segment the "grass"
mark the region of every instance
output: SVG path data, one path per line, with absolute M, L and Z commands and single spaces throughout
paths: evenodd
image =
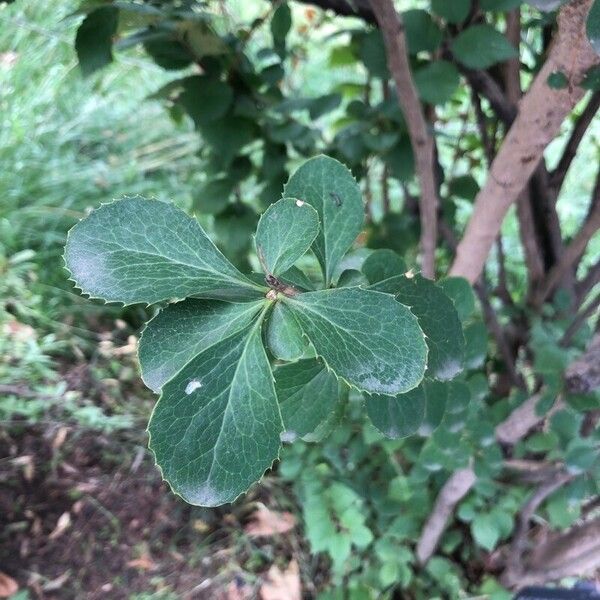
M 183 206 L 189 206 L 200 160 L 195 156 L 199 140 L 187 122 L 175 124 L 159 102 L 145 101 L 146 96 L 171 77 L 141 55 L 118 56 L 115 63 L 99 74 L 84 80 L 80 74 L 73 46 L 74 37 L 80 18 L 68 16 L 77 4 L 67 0 L 49 3 L 24 0 L 0 9 L 0 165 L 0 227 L 4 254 L 9 256 L 26 249 L 35 251 L 34 261 L 39 265 L 37 288 L 47 299 L 46 317 L 57 321 L 69 308 L 82 302 L 70 289 L 62 266 L 62 248 L 67 230 L 93 206 L 130 194 L 139 194 L 172 200 Z

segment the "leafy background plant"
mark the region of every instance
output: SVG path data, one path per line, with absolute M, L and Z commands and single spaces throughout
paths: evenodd
M 471 311 L 459 307 L 466 338 L 468 406 L 432 433 L 441 413 L 426 413 L 420 434 L 397 443 L 384 440 L 369 425 L 358 398 L 350 397 L 345 423 L 318 445 L 299 440 L 284 449 L 278 472 L 253 496 L 227 513 L 233 522 L 173 504 L 166 509 L 184 528 L 178 537 L 164 527 L 162 544 L 151 534 L 118 534 L 110 515 L 89 507 L 100 501 L 124 524 L 141 515 L 127 508 L 138 493 L 152 509 L 145 521 L 158 523 L 167 493 L 153 486 L 146 470 L 133 470 L 144 425 L 154 400 L 138 386 L 129 335 L 136 334 L 149 312 L 136 306 L 123 309 L 85 301 L 71 291 L 59 266 L 65 231 L 89 209 L 116 196 L 140 194 L 174 201 L 197 216 L 227 257 L 246 273 L 261 268 L 250 241 L 259 216 L 304 158 L 322 151 L 338 158 L 358 177 L 368 208 L 368 225 L 344 265 L 346 281 L 364 281 L 360 266 L 368 248 L 394 248 L 409 267 L 417 265 L 418 203 L 408 136 L 388 79 L 380 35 L 361 20 L 348 21 L 290 2 L 291 27 L 284 7 L 274 15 L 270 5 L 228 4 L 209 19 L 209 30 L 233 45 L 210 73 L 232 89 L 232 102 L 214 102 L 237 126 L 238 142 L 225 148 L 194 108 L 197 80 L 165 89 L 163 98 L 143 100 L 165 83 L 199 74 L 193 65 L 180 72 L 161 68 L 161 52 L 121 47 L 126 35 L 146 26 L 143 17 L 130 18 L 115 36 L 114 63 L 82 81 L 73 46 L 82 16 L 61 20 L 78 5 L 45 6 L 18 1 L 2 9 L 1 66 L 2 146 L 2 185 L 3 301 L 3 342 L 8 358 L 3 374 L 2 413 L 9 440 L 3 477 L 10 485 L 9 506 L 16 507 L 31 474 L 40 491 L 39 525 L 19 508 L 7 512 L 2 565 L 22 585 L 37 585 L 12 561 L 14 533 L 24 521 L 27 539 L 47 561 L 39 570 L 66 595 L 72 585 L 101 587 L 107 579 L 84 560 L 82 548 L 106 548 L 106 556 L 124 546 L 121 563 L 142 560 L 126 571 L 111 566 L 113 593 L 170 595 L 192 589 L 182 581 L 193 563 L 220 547 L 238 548 L 223 565 L 212 567 L 222 590 L 234 576 L 259 588 L 275 555 L 283 573 L 291 556 L 299 560 L 305 593 L 325 596 L 342 587 L 361 597 L 400 590 L 418 597 L 452 594 L 506 595 L 497 581 L 518 532 L 518 517 L 534 489 L 544 485 L 519 469 L 532 460 L 562 469 L 563 483 L 534 510 L 536 527 L 556 532 L 594 519 L 597 452 L 593 395 L 565 392 L 562 373 L 584 351 L 595 323 L 591 318 L 572 334 L 575 316 L 568 286 L 540 308 L 526 302 L 535 287 L 518 234 L 519 214 L 509 213 L 486 269 L 486 292 Z M 410 58 L 422 100 L 436 104 L 435 133 L 443 176 L 442 213 L 456 235 L 462 232 L 496 144 L 486 142 L 462 63 L 446 53 L 467 26 L 461 13 L 449 15 L 439 3 L 399 3 L 409 29 L 421 27 L 422 52 Z M 546 152 L 547 169 L 552 172 L 578 123 L 587 131 L 564 181 L 558 181 L 556 209 L 563 245 L 573 239 L 587 215 L 597 163 L 597 118 L 586 126 L 596 94 L 593 69 L 583 83 L 592 89 Z M 422 568 L 415 556 L 416 542 L 443 483 L 473 456 L 477 481 L 458 505 L 432 559 Z M 254 498 L 289 511 L 298 498 L 298 550 L 270 538 L 256 546 L 240 533 Z M 525 89 L 539 68 L 554 25 L 554 15 L 522 6 L 521 80 Z M 567 403 L 506 453 L 506 443 L 494 441 L 494 430 L 511 411 L 533 397 L 540 416 L 549 411 L 559 389 Z M 576 274 L 582 313 L 594 316 L 593 268 L 599 252 L 595 235 L 580 259 Z M 505 34 L 509 4 L 486 0 L 471 27 L 486 25 Z M 502 139 L 506 126 L 498 107 L 481 101 L 488 139 Z M 453 253 L 445 237 L 436 254 L 439 275 L 446 272 Z M 189 565 L 170 561 L 169 544 L 190 554 Z M 84 532 L 73 553 L 58 550 L 73 532 Z M 65 511 L 73 524 L 58 537 L 48 539 Z M 300 265 L 314 281 L 319 271 L 317 261 L 305 258 Z M 257 93 L 263 110 L 252 115 L 244 96 Z M 508 355 L 489 316 L 493 313 L 510 343 Z M 56 583 L 74 564 L 90 575 L 91 581 L 71 575 Z M 532 396 L 510 381 L 513 363 Z M 77 499 L 53 491 L 59 478 Z M 499 65 L 481 70 L 501 83 Z M 88 520 L 94 522 L 102 540 L 85 533 Z M 556 258 L 546 251 L 543 267 L 547 274 Z M 108 485 L 115 478 L 139 489 Z M 92 487 L 100 472 L 105 490 Z M 203 86 L 216 96 L 224 86 Z M 72 507 L 83 498 L 83 513 Z M 147 571 L 149 556 L 158 570 Z M 242 48 L 251 65 L 239 59 Z M 252 26 L 255 15 L 267 17 Z M 119 448 L 116 458 L 106 447 Z

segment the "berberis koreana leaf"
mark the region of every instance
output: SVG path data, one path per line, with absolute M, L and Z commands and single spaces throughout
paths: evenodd
M 138 352 L 143 380 L 149 388 L 158 392 L 162 386 L 166 382 L 198 354 L 233 334 L 245 329 L 253 322 L 264 302 L 258 301 L 243 303 L 230 303 L 213 300 L 188 299 L 184 301 L 169 305 L 160 311 L 153 319 L 149 321 L 140 338 Z
M 284 197 L 300 199 L 312 205 L 319 214 L 321 229 L 313 245 L 313 249 L 323 269 L 327 286 L 329 286 L 338 263 L 352 244 L 362 229 L 364 218 L 364 209 L 359 186 L 348 169 L 335 159 L 325 156 L 318 156 L 307 161 L 294 173 L 284 188 Z
M 373 285 L 370 289 L 395 295 L 396 299 L 404 305 L 408 306 L 417 317 L 421 328 L 425 334 L 429 353 L 427 371 L 428 376 L 443 380 L 451 379 L 463 369 L 465 341 L 460 320 L 453 302 L 435 283 L 418 275 L 409 277 L 402 275 L 390 278 Z
M 261 320 L 255 324 L 224 339 L 202 351 L 168 382 L 163 387 L 161 396 L 155 408 L 149 425 L 150 447 L 164 476 L 174 491 L 190 503 L 205 506 L 215 506 L 233 501 L 259 479 L 278 456 L 283 425 L 274 387 L 271 368 L 261 340 Z
M 90 296 L 123 303 L 151 303 L 194 295 L 209 298 L 242 300 L 261 296 L 261 288 L 242 275 L 217 249 L 196 220 L 171 204 L 136 197 L 121 200 L 100 207 L 73 227 L 69 233 L 65 250 L 65 262 L 77 286 Z
M 427 356 L 427 349 L 422 332 L 416 318 L 409 309 L 396 301 L 390 295 L 356 287 L 315 291 L 284 299 L 293 312 L 302 329 L 313 345 L 317 353 L 337 375 L 358 389 L 366 392 L 393 395 L 405 392 L 417 386 L 423 377 Z
M 257 228 L 255 240 L 257 253 L 267 274 L 278 275 L 285 272 L 293 266 L 295 262 L 307 252 L 318 234 L 319 228 L 319 218 L 315 209 L 310 205 L 300 200 L 289 198 L 284 198 L 270 206 L 260 218 Z
M 291 442 L 300 437 L 306 441 L 317 441 L 320 426 L 334 416 L 345 397 L 342 389 L 343 385 L 332 372 L 327 370 L 324 364 L 316 359 L 307 359 L 275 368 L 275 385 L 285 429 L 283 436 L 284 441 Z
M 365 402 L 367 413 L 374 426 L 388 438 L 397 439 L 409 436 L 417 432 L 424 419 L 426 400 L 422 385 L 410 391 L 393 397 L 377 395 L 367 396 Z

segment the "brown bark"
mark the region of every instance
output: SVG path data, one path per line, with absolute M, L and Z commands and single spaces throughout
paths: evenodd
M 565 250 L 559 261 L 554 265 L 548 274 L 543 284 L 539 289 L 535 297 L 535 303 L 538 307 L 550 296 L 562 279 L 566 276 L 582 255 L 592 237 L 600 228 L 600 202 L 593 202 L 591 210 L 577 235 Z
M 473 282 L 479 278 L 487 258 L 507 211 L 523 190 L 540 162 L 545 148 L 558 134 L 561 124 L 585 93 L 579 85 L 586 71 L 598 61 L 598 57 L 591 47 L 585 33 L 586 18 L 593 0 L 573 0 L 562 8 L 558 17 L 559 27 L 556 39 L 550 50 L 548 58 L 529 90 L 520 103 L 519 112 L 492 166 L 487 182 L 476 198 L 474 210 L 464 236 L 457 249 L 457 255 L 450 271 L 452 275 L 464 277 Z M 557 71 L 565 73 L 570 84 L 564 89 L 554 90 L 546 83 L 550 74 Z
M 410 70 L 406 37 L 401 16 L 396 12 L 392 0 L 371 0 L 371 5 L 384 39 L 389 67 L 395 84 L 398 98 L 405 117 L 415 156 L 416 168 L 421 190 L 420 204 L 421 234 L 420 244 L 422 257 L 421 266 L 423 275 L 431 279 L 435 278 L 435 255 L 438 234 L 437 213 L 439 202 L 435 173 L 436 168 L 434 146 L 434 139 L 430 133 Z

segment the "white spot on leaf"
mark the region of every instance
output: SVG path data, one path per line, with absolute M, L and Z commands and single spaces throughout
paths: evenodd
M 305 203 L 304 201 L 300 200 L 296 200 L 296 206 L 298 207 L 302 207 Z
M 202 383 L 198 380 L 194 379 L 188 383 L 185 389 L 185 394 L 189 395 L 198 389 L 202 387 Z

